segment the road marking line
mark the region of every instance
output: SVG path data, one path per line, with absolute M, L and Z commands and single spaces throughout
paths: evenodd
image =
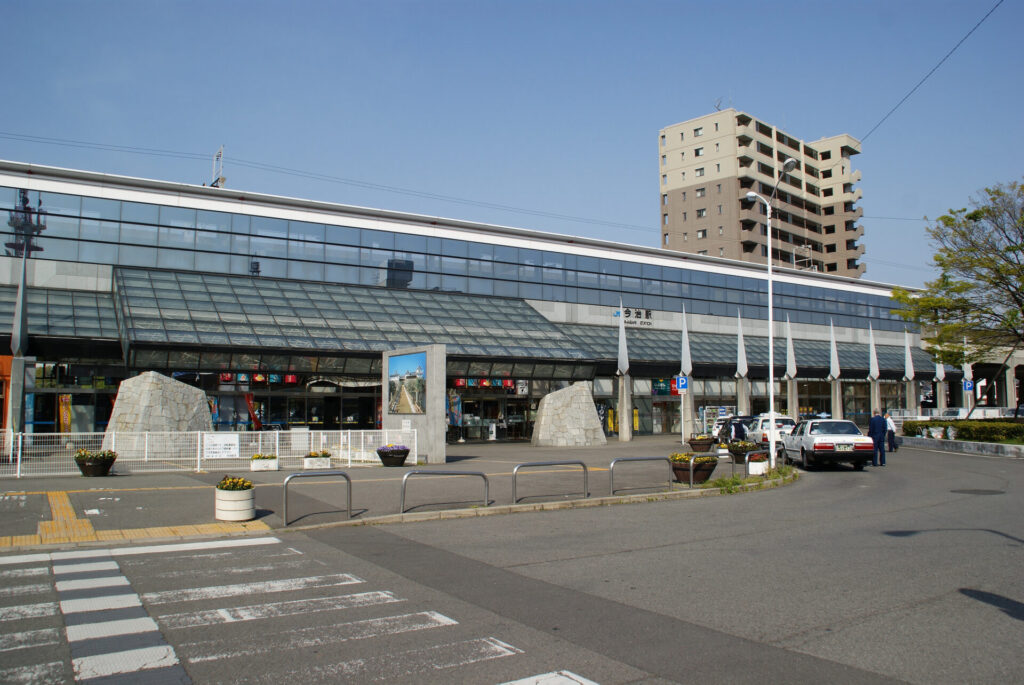
M 569 671 L 562 670 L 559 671 L 536 675 L 514 681 L 508 681 L 500 685 L 598 685 L 597 683 Z
M 30 568 L 17 569 L 13 569 L 5 571 L 0 571 L 0 579 L 20 578 L 27 577 L 42 576 L 49 575 L 50 571 L 48 567 L 28 567 Z
M 71 661 L 75 674 L 76 680 L 101 677 L 171 666 L 180 663 L 169 645 L 165 645 L 78 658 Z
M 116 561 L 109 560 L 104 561 L 87 562 L 72 564 L 63 564 L 57 563 L 53 565 L 53 572 L 55 576 L 100 571 L 116 571 L 120 569 Z M 109 557 L 108 553 L 101 556 Z
M 44 593 L 50 589 L 49 584 L 31 584 L 27 585 L 0 587 L 0 597 L 6 597 Z
M 300 649 L 355 640 L 386 636 L 459 624 L 455 620 L 433 611 L 415 613 L 362 620 L 328 626 L 317 626 L 286 632 L 284 643 L 274 643 L 275 652 L 285 649 Z M 265 645 L 251 644 L 237 649 L 238 641 L 233 639 L 222 639 L 199 642 L 182 645 L 179 649 L 184 653 L 191 648 L 202 647 L 203 656 L 187 659 L 190 663 L 197 663 L 255 655 L 266 651 Z M 211 647 L 230 648 L 225 651 L 211 652 Z
M 130 586 L 130 583 L 124 575 L 112 576 L 96 578 L 69 580 L 60 580 L 55 583 L 55 589 L 59 592 L 63 592 L 87 589 Z
M 4 634 L 0 634 L 0 652 L 56 644 L 60 644 L 60 639 L 59 630 L 52 628 L 47 628 L 16 633 Z
M 261 593 L 282 592 L 312 588 L 364 583 L 365 581 L 350 574 L 332 574 L 327 575 L 230 585 L 226 585 L 148 593 L 141 596 L 148 604 L 160 604 L 183 601 L 206 600 Z
M 56 615 L 57 611 L 57 604 L 53 602 L 41 603 L 0 607 L 0 621 L 18 620 L 28 618 L 33 618 Z
M 165 629 L 173 629 L 205 626 L 226 623 L 288 616 L 325 611 L 364 607 L 406 601 L 395 597 L 391 592 L 381 591 L 374 591 L 327 598 L 296 600 L 232 608 L 166 615 L 160 617 L 160 624 Z
M 30 554 L 0 557 L 0 565 L 4 566 L 28 563 L 45 562 L 50 562 L 50 554 L 39 553 L 37 554 Z
M 138 594 L 121 594 L 102 597 L 59 601 L 62 614 L 80 613 L 90 611 L 100 611 L 110 609 L 124 608 L 142 606 Z
M 42 664 L 36 664 L 14 668 L 0 670 L 0 682 L 14 684 L 56 683 L 64 681 L 64 662 L 50 662 Z
M 69 626 L 66 627 L 66 635 L 68 643 L 97 638 L 151 632 L 158 632 L 159 628 L 154 620 L 149 616 L 140 618 L 124 619 Z

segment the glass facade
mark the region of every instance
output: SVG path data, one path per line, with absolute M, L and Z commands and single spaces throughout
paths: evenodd
M 242 275 L 257 273 L 263 277 L 612 306 L 622 301 L 626 306 L 676 312 L 685 306 L 688 313 L 767 319 L 767 285 L 764 279 L 575 254 L 370 229 L 45 192 L 29 192 L 30 202 L 46 211 L 46 232 L 36 241 L 46 259 L 109 264 L 118 266 Z M 844 327 L 902 331 L 906 323 L 890 311 L 895 305 L 888 297 L 841 289 L 776 282 L 775 320 Z M 0 186 L 0 211 L 14 208 L 18 189 Z M 4 225 L 5 241 L 10 240 L 10 229 Z

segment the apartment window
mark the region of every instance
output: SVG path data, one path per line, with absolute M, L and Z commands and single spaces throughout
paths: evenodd
M 720 123 L 716 122 L 714 124 L 714 129 L 716 132 L 719 131 L 719 124 Z
M 685 152 L 681 152 L 680 156 L 681 160 L 685 160 Z
M 667 233 L 663 234 L 663 246 L 667 247 L 669 243 L 669 235 L 670 234 Z
M 683 141 L 685 136 L 686 135 L 682 132 L 680 132 L 680 141 Z
M 684 232 L 682 235 L 682 238 L 683 242 L 687 242 L 688 238 L 688 233 Z
M 835 207 L 826 207 L 824 210 L 824 214 L 827 215 L 834 215 L 835 211 Z
M 723 205 L 719 204 L 717 207 L 717 212 L 720 216 L 723 212 Z
M 667 194 L 662 194 L 661 199 L 661 203 L 663 206 L 668 204 L 668 198 Z
M 834 234 L 836 231 L 836 227 L 835 225 L 825 226 L 824 233 L 827 234 Z
M 698 240 L 707 238 L 707 230 L 705 229 L 700 229 L 696 231 L 696 237 Z
M 716 163 L 716 172 L 720 172 L 721 170 L 721 165 L 720 163 Z
M 704 155 L 704 148 L 702 147 L 698 147 L 694 149 L 694 155 L 695 157 L 699 157 Z
M 827 244 L 825 247 L 825 252 L 828 253 L 835 253 L 837 249 L 837 248 L 836 244 Z
M 719 256 L 722 257 L 724 256 L 724 249 L 725 248 L 721 247 L 719 249 Z
M 687 212 L 683 211 L 685 212 L 682 212 L 682 220 L 685 222 L 687 219 Z
M 832 197 L 833 195 L 833 189 L 831 188 L 827 188 L 822 191 L 822 195 L 825 197 Z
M 828 169 L 821 172 L 821 178 L 826 179 L 832 178 L 833 174 L 832 170 Z
M 661 181 L 662 185 L 666 185 L 667 183 L 667 177 L 664 173 L 661 177 Z
M 684 171 L 682 172 L 681 173 L 681 178 L 684 182 L 686 179 L 686 172 Z
M 830 160 L 831 158 L 831 152 L 829 151 L 825 151 L 820 153 L 820 160 Z M 836 265 L 829 265 L 834 267 Z
M 701 250 L 696 253 L 696 254 L 701 255 L 705 255 L 705 257 L 708 253 L 707 250 Z
M 701 187 L 703 188 L 697 188 L 695 192 L 695 196 L 699 198 L 704 197 L 705 197 L 706 193 L 706 188 Z
M 716 184 L 716 188 L 717 188 L 716 192 L 720 194 L 722 190 L 722 184 L 718 183 L 720 184 Z
M 854 239 L 850 239 L 846 241 L 846 249 L 849 250 L 855 250 L 857 247 L 856 240 Z
M 718 234 L 719 236 L 723 236 L 724 234 L 724 227 L 722 226 L 718 226 Z
M 855 258 L 853 259 L 848 259 L 847 262 L 847 268 L 850 269 L 857 269 L 858 265 L 856 260 Z
M 720 151 L 720 145 L 719 143 L 715 143 L 715 151 L 718 152 Z
M 663 214 L 663 225 L 666 226 L 668 225 L 668 214 Z
M 694 137 L 699 137 L 703 135 L 703 127 L 698 127 L 694 129 L 693 133 Z
M 687 191 L 682 191 L 682 200 L 685 201 L 687 197 Z
M 664 166 L 667 164 L 667 159 L 666 155 L 661 155 L 661 165 Z
M 705 218 L 706 216 L 706 208 L 701 208 L 696 210 L 696 214 L 697 218 Z
M 695 173 L 694 171 L 696 177 L 703 177 L 704 175 L 704 171 L 705 171 L 703 167 L 695 169 Z
M 826 272 L 836 272 L 838 267 L 836 263 L 830 263 L 825 265 L 825 268 Z
M 666 138 L 664 134 L 663 133 L 660 137 L 660 143 L 661 147 L 665 147 L 666 143 Z

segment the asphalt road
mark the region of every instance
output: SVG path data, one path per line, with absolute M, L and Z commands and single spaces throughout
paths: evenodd
M 889 466 L 857 473 L 847 468 L 813 471 L 789 487 L 743 495 L 414 523 L 282 533 L 260 545 L 113 550 L 108 558 L 0 556 L 0 682 L 71 682 L 75 672 L 107 682 L 282 682 L 501 683 L 561 672 L 599 683 L 723 682 L 734 683 L 999 683 L 1024 682 L 1024 575 L 1021 570 L 1024 535 L 1024 462 L 905 449 L 889 457 Z M 124 635 L 110 637 L 111 610 L 120 612 Z M 103 609 L 108 600 L 129 606 Z

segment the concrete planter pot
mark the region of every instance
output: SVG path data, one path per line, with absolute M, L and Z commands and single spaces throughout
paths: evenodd
M 279 459 L 258 459 L 250 460 L 250 469 L 252 472 L 259 471 L 279 471 Z
M 215 489 L 215 519 L 222 521 L 247 521 L 255 518 L 254 488 L 244 490 L 227 490 Z
M 748 462 L 748 471 L 749 475 L 763 475 L 767 473 L 769 464 L 766 460 L 761 462 Z
M 327 469 L 331 468 L 331 461 L 330 457 L 303 457 L 303 469 L 306 470 Z

